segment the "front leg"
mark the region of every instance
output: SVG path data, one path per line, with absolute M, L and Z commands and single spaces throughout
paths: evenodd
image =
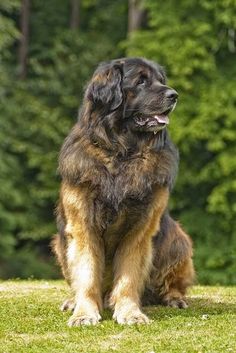
M 99 311 L 102 309 L 101 292 L 101 276 L 103 263 L 101 263 L 103 256 L 101 249 L 98 246 L 97 248 L 88 243 L 82 244 L 77 239 L 73 239 L 69 244 L 68 249 L 68 264 L 71 274 L 71 285 L 72 289 L 75 294 L 75 305 L 73 315 L 69 318 L 68 326 L 91 325 L 97 324 L 101 318 Z
M 117 251 L 114 262 L 115 275 L 113 288 L 110 300 L 110 305 L 115 308 L 113 317 L 118 323 L 123 324 L 148 323 L 149 321 L 148 317 L 141 311 L 140 304 L 140 297 L 144 286 L 145 280 L 149 272 L 152 257 L 151 238 L 148 237 L 138 241 L 134 234 L 127 237 Z
M 101 318 L 100 311 L 102 309 L 101 286 L 104 263 L 104 251 L 102 239 L 95 232 L 91 226 L 90 228 L 88 207 L 89 207 L 87 189 L 81 189 L 63 184 L 62 195 L 63 206 L 67 223 L 66 222 L 65 232 L 68 240 L 67 251 L 67 264 L 70 276 L 70 283 L 74 296 L 74 308 L 73 315 L 69 318 L 68 326 L 91 325 L 97 324 Z
M 160 219 L 167 204 L 169 193 L 168 188 L 161 188 L 157 187 L 153 192 L 153 199 L 149 208 L 147 209 L 145 214 L 140 215 L 140 220 L 135 224 L 133 228 L 124 238 L 121 242 L 117 250 L 114 261 L 114 281 L 113 288 L 110 299 L 110 304 L 114 309 L 114 313 L 113 317 L 118 323 L 123 324 L 148 323 L 150 321 L 145 314 L 141 311 L 140 304 L 140 298 L 144 288 L 145 283 L 149 275 L 150 269 L 152 262 L 152 238 L 160 228 Z

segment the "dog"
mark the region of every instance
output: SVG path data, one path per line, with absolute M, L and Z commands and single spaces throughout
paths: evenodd
M 113 318 L 120 324 L 135 324 L 148 323 L 149 319 L 142 311 L 141 304 L 161 304 L 182 308 L 187 307 L 185 296 L 187 288 L 192 284 L 194 276 L 191 240 L 178 223 L 171 218 L 168 212 L 168 200 L 176 177 L 179 159 L 177 150 L 168 136 L 169 115 L 175 107 L 179 95 L 174 89 L 167 86 L 165 72 L 160 65 L 142 58 L 125 58 L 99 64 L 86 89 L 78 121 L 64 142 L 59 157 L 59 171 L 62 179 L 57 214 L 58 233 L 53 240 L 53 247 L 64 276 L 72 290 L 72 296 L 63 303 L 62 310 L 71 310 L 73 313 L 68 322 L 68 326 L 93 325 L 99 323 L 103 306 L 107 305 L 114 310 Z

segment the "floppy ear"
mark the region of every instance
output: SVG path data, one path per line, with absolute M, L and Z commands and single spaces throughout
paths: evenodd
M 122 66 L 116 63 L 117 64 L 101 64 L 95 72 L 89 85 L 87 89 L 87 98 L 92 101 L 95 107 L 108 109 L 110 112 L 116 109 L 122 104 L 123 98 L 123 94 L 121 85 L 122 83 Z

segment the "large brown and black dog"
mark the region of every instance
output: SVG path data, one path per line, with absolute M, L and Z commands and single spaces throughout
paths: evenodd
M 187 288 L 192 282 L 194 273 L 191 256 L 192 252 L 191 241 L 178 224 L 169 215 L 167 209 L 169 195 L 176 176 L 178 165 L 178 153 L 168 136 L 166 126 L 169 122 L 168 114 L 174 109 L 178 95 L 176 91 L 166 85 L 166 79 L 162 68 L 153 62 L 139 58 L 124 58 L 100 64 L 87 87 L 78 121 L 65 141 L 60 154 L 59 166 L 62 182 L 57 220 L 59 233 L 54 239 L 54 249 L 65 277 L 72 289 L 72 297 L 63 304 L 63 310 L 70 309 L 74 312 L 69 321 L 70 326 L 97 324 L 101 318 L 100 314 L 104 302 L 114 309 L 114 319 L 121 324 L 145 323 L 149 321 L 146 315 L 141 311 L 140 302 L 147 304 L 160 303 L 175 307 L 186 307 L 184 296 Z

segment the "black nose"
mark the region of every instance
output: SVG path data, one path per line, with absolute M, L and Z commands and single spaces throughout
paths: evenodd
M 176 100 L 178 97 L 178 93 L 173 89 L 168 89 L 165 94 L 166 96 L 166 98 L 168 98 L 172 100 Z

